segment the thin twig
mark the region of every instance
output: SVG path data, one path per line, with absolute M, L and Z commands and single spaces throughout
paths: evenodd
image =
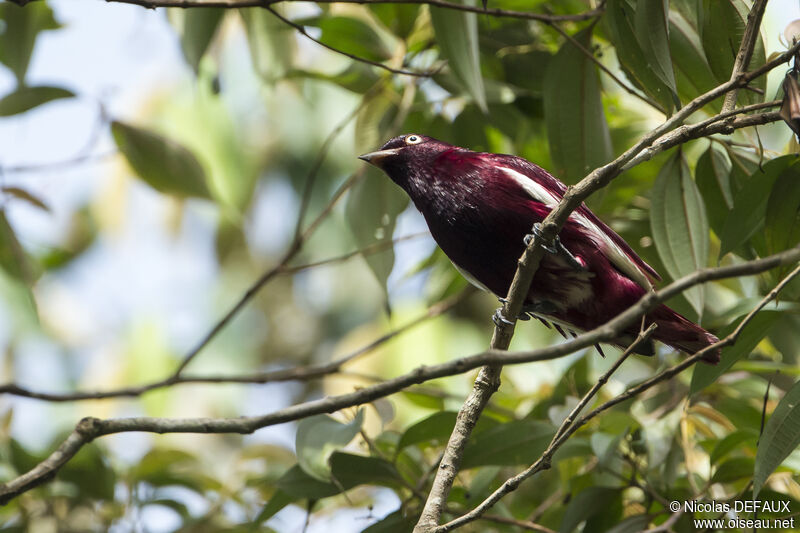
M 154 390 L 177 385 L 194 384 L 262 384 L 293 381 L 308 381 L 340 373 L 344 365 L 372 352 L 392 339 L 407 332 L 428 320 L 444 314 L 474 292 L 471 287 L 459 293 L 433 305 L 424 313 L 407 323 L 382 335 L 364 346 L 331 362 L 317 365 L 303 366 L 258 373 L 250 373 L 242 375 L 195 376 L 173 375 L 165 379 L 142 385 L 102 391 L 81 391 L 65 393 L 57 393 L 38 391 L 12 383 L 0 385 L 0 394 L 6 394 L 52 402 L 70 402 L 128 397 L 137 397 Z
M 85 444 L 101 436 L 117 433 L 134 431 L 160 433 L 230 433 L 249 434 L 261 428 L 368 403 L 429 380 L 460 374 L 485 365 L 497 366 L 550 360 L 565 356 L 585 347 L 616 338 L 626 326 L 638 319 L 656 305 L 696 285 L 707 281 L 760 273 L 785 264 L 800 261 L 800 246 L 769 257 L 729 266 L 703 269 L 679 279 L 660 290 L 643 296 L 638 303 L 605 324 L 564 343 L 531 351 L 513 352 L 493 350 L 431 366 L 422 366 L 404 375 L 352 392 L 297 404 L 265 415 L 233 418 L 198 418 L 178 419 L 143 417 L 108 419 L 86 418 L 80 421 L 73 432 L 50 456 L 28 472 L 0 486 L 0 505 L 47 481 Z M 717 343 L 687 359 L 682 363 L 646 382 L 629 390 L 578 420 L 561 438 L 562 443 L 574 430 L 599 413 L 675 375 L 721 345 Z M 734 343 L 743 326 L 760 309 L 769 302 L 788 281 L 784 280 L 723 342 Z M 791 275 L 800 272 L 799 266 Z
M 405 75 L 419 77 L 429 77 L 436 73 L 438 69 L 430 71 L 415 71 L 404 69 L 393 68 L 380 62 L 361 57 L 328 44 L 314 37 L 306 31 L 305 27 L 287 18 L 268 5 L 263 7 L 281 21 L 295 29 L 299 33 L 314 42 L 329 50 L 352 59 L 359 62 L 378 67 L 394 74 Z
M 731 73 L 731 80 L 733 80 L 742 72 L 746 71 L 749 65 L 760 31 L 761 23 L 768 0 L 755 0 L 748 16 L 747 22 Z M 721 111 L 724 113 L 732 110 L 735 106 L 738 91 L 735 87 L 733 90 L 726 94 Z
M 582 21 L 600 16 L 604 10 L 600 8 L 576 14 L 552 15 L 493 8 L 485 9 L 481 7 L 461 4 L 444 0 L 317 0 L 317 4 L 342 3 L 369 5 L 374 4 L 406 4 L 427 5 L 447 9 L 470 12 L 495 17 L 513 18 L 546 22 Z M 107 2 L 137 5 L 150 9 L 160 8 L 223 8 L 234 9 L 252 7 L 266 7 L 280 3 L 304 2 L 308 0 L 106 0 Z

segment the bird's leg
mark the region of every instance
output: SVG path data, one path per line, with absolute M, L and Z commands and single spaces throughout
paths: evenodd
M 581 271 L 585 271 L 586 267 L 561 243 L 560 238 L 556 235 L 551 246 L 549 246 L 542 244 L 542 248 L 549 253 L 562 257 L 574 270 Z M 526 246 L 530 245 L 530 243 L 535 236 L 542 237 L 541 228 L 542 224 L 537 222 L 533 225 L 532 234 L 525 235 L 523 240 Z
M 541 300 L 533 303 L 524 304 L 517 318 L 523 321 L 527 321 L 534 317 L 544 322 L 549 327 L 547 323 L 538 316 L 542 314 L 551 314 L 558 310 L 557 308 L 551 301 Z M 498 320 L 503 321 L 506 319 L 501 314 L 502 308 L 498 308 L 493 318 L 496 324 Z M 501 303 L 506 304 L 508 299 L 502 297 L 497 298 Z
M 492 320 L 496 326 L 501 327 L 503 324 L 508 325 L 512 325 L 515 323 L 503 317 L 502 311 L 502 307 L 501 307 L 496 309 L 496 310 L 492 317 Z

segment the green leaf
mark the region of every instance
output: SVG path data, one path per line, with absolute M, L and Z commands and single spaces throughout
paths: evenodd
M 570 533 L 576 529 L 580 523 L 586 521 L 595 516 L 604 515 L 608 518 L 615 502 L 618 503 L 621 492 L 619 488 L 601 487 L 590 487 L 581 492 L 571 499 L 564 514 L 559 531 L 562 533 Z
M 441 411 L 434 414 L 408 427 L 401 437 L 396 450 L 399 452 L 409 446 L 430 441 L 446 442 L 455 424 L 457 413 L 450 411 Z
M 764 164 L 763 171 L 755 170 L 734 198 L 734 205 L 727 218 L 720 237 L 720 258 L 737 248 L 764 227 L 767 206 L 773 187 L 777 180 L 785 174 L 800 179 L 800 161 L 793 155 L 788 155 L 771 160 Z
M 359 485 L 365 484 L 386 486 L 392 488 L 398 487 L 402 482 L 402 478 L 393 464 L 386 460 L 378 457 L 372 457 L 339 452 L 334 452 L 330 457 L 330 463 L 332 478 L 345 488 L 349 488 Z
M 4 210 L 0 209 L 0 267 L 10 276 L 28 285 L 33 283 L 35 276 L 32 264 L 27 254 L 22 246 L 19 242 L 13 229 L 7 219 Z
M 793 166 L 791 171 L 783 171 L 776 180 L 767 202 L 765 221 L 765 235 L 767 250 L 770 255 L 780 252 L 795 246 L 800 242 L 800 167 Z M 792 268 L 790 264 L 786 268 Z
M 140 128 L 120 122 L 114 121 L 111 126 L 112 135 L 119 149 L 138 176 L 157 191 L 182 197 L 190 197 L 211 198 L 206 183 L 206 173 L 194 155 L 187 149 L 173 140 Z
M 253 524 L 261 524 L 269 519 L 281 510 L 298 499 L 288 494 L 282 490 L 276 490 L 254 520 Z
M 351 189 L 345 207 L 345 215 L 352 233 L 359 248 L 364 248 L 378 242 L 392 239 L 395 226 L 396 218 L 408 205 L 408 197 L 390 180 L 381 172 L 371 166 L 366 171 L 366 176 Z M 394 265 L 395 254 L 392 247 L 382 252 L 365 255 L 365 260 L 381 286 L 386 291 L 386 283 Z
M 544 108 L 551 156 L 554 167 L 554 174 L 567 183 L 577 182 L 595 168 L 609 161 L 612 156 L 610 135 L 601 100 L 599 80 L 594 63 L 572 44 L 566 41 L 548 65 L 544 82 Z M 587 48 L 591 46 L 591 26 L 575 35 L 576 40 Z
M 401 509 L 390 514 L 363 530 L 362 533 L 406 533 L 412 530 L 420 517 L 416 514 L 407 514 Z
M 691 178 L 687 163 L 679 150 L 661 169 L 654 185 L 651 200 L 651 226 L 656 247 L 667 271 L 674 280 L 706 266 L 709 246 L 709 229 L 702 198 L 695 183 Z M 704 290 L 702 286 L 697 286 L 683 293 L 700 316 L 704 306 Z
M 253 69 L 262 79 L 272 82 L 282 79 L 292 62 L 296 45 L 294 30 L 264 9 L 247 8 L 238 10 L 244 24 Z M 281 11 L 281 5 L 274 5 L 273 9 Z
M 716 79 L 708 63 L 697 28 L 681 11 L 673 9 L 669 13 L 669 31 L 670 47 L 678 94 L 684 101 L 689 101 L 713 88 L 717 85 Z M 721 108 L 721 99 L 717 99 L 707 105 L 717 113 Z
M 224 16 L 226 10 L 222 8 L 182 9 L 168 9 L 168 17 L 170 21 L 177 29 L 180 35 L 181 49 L 187 62 L 194 72 L 198 73 L 199 64 L 219 26 Z
M 742 0 L 704 0 L 702 12 L 702 42 L 708 62 L 718 82 L 726 82 L 730 79 L 732 70 L 745 28 L 750 7 Z M 766 63 L 766 57 L 763 42 L 759 36 L 756 42 L 748 70 L 753 70 Z M 739 99 L 742 104 L 763 101 L 763 97 L 751 91 L 739 91 Z M 765 90 L 766 78 L 762 76 L 750 84 L 755 87 Z
M 332 453 L 348 444 L 360 432 L 363 422 L 365 412 L 361 408 L 351 423 L 345 424 L 340 422 L 327 415 L 319 415 L 304 419 L 298 425 L 296 436 L 296 450 L 299 466 L 308 474 L 322 481 L 330 480 L 330 470 L 329 459 Z
M 45 1 L 28 3 L 24 8 L 7 2 L 0 4 L 0 20 L 4 21 L 4 31 L 0 32 L 0 62 L 7 66 L 16 75 L 18 86 L 23 86 L 25 76 L 39 31 L 53 30 L 61 27 L 54 18 L 52 11 Z
M 716 464 L 731 452 L 735 450 L 742 449 L 742 444 L 751 440 L 754 445 L 758 437 L 758 433 L 754 430 L 750 429 L 742 429 L 730 433 L 716 443 L 710 455 L 710 461 L 712 465 Z
M 649 18 L 635 13 L 632 4 L 626 0 L 608 0 L 604 20 L 607 24 L 609 37 L 614 45 L 618 59 L 624 72 L 633 83 L 661 105 L 668 115 L 672 113 L 674 98 L 674 92 L 659 76 L 644 51 L 637 35 L 644 32 L 646 28 L 636 31 L 634 26 L 646 23 L 636 20 Z M 647 4 L 647 0 L 641 0 L 640 4 Z M 647 8 L 653 10 L 652 16 L 656 16 L 654 8 Z M 657 7 L 661 7 L 661 2 L 657 2 Z
M 545 449 L 553 437 L 555 429 L 552 425 L 538 421 L 528 420 L 519 420 L 499 425 L 477 434 L 470 441 L 465 449 L 461 468 L 469 468 L 488 465 L 508 465 L 529 464 L 536 460 Z
M 307 474 L 299 465 L 295 465 L 286 472 L 276 483 L 276 487 L 281 491 L 294 500 L 301 499 L 305 499 L 316 500 L 338 494 L 342 491 L 340 488 L 330 482 L 320 480 Z M 285 496 L 280 499 L 285 501 Z
M 713 143 L 703 154 L 698 161 L 695 171 L 695 180 L 703 198 L 710 225 L 717 235 L 721 234 L 726 219 L 734 204 L 733 195 L 730 182 L 731 166 L 724 153 L 715 148 Z
M 744 478 L 748 478 L 752 475 L 754 464 L 754 460 L 749 457 L 734 457 L 724 462 L 717 468 L 709 483 L 730 483 Z
M 322 80 L 330 82 L 341 87 L 359 94 L 363 94 L 376 84 L 380 78 L 371 67 L 363 63 L 358 62 L 354 62 L 342 71 L 336 74 L 330 74 L 306 70 L 294 69 L 286 73 L 286 78 L 305 78 Z
M 479 49 L 477 15 L 473 13 L 430 7 L 431 19 L 439 48 L 444 59 L 448 60 L 448 66 L 456 77 L 461 83 L 464 91 L 475 101 L 482 111 L 486 112 L 487 108 L 483 78 L 481 72 Z M 461 0 L 464 5 L 475 6 L 474 0 Z
M 336 49 L 365 59 L 376 61 L 385 61 L 393 56 L 381 38 L 370 25 L 359 19 L 342 16 L 325 16 L 308 19 L 297 22 L 303 25 L 319 27 L 322 31 L 319 41 Z
M 722 349 L 721 361 L 716 365 L 701 365 L 695 366 L 690 387 L 690 395 L 703 389 L 712 383 L 721 375 L 731 368 L 735 362 L 751 353 L 758 344 L 766 335 L 779 317 L 781 313 L 769 311 L 761 311 L 745 326 L 735 344 Z M 745 316 L 743 316 L 721 330 L 720 338 L 724 338 L 734 330 Z
M 800 402 L 800 381 L 794 384 L 780 401 L 767 422 L 759 442 L 756 456 L 753 483 L 753 493 L 756 498 L 770 474 L 800 445 L 800 411 L 797 407 Z
M 401 38 L 407 38 L 413 29 L 420 10 L 420 6 L 412 4 L 372 4 L 368 7 L 386 27 L 395 35 Z
M 676 85 L 670 53 L 669 39 L 667 23 L 667 16 L 669 9 L 669 0 L 638 0 L 634 17 L 635 34 L 644 55 L 659 80 L 667 86 L 677 101 L 677 94 Z
M 57 99 L 74 97 L 76 95 L 69 90 L 58 87 L 44 86 L 38 86 L 34 87 L 21 87 L 3 97 L 0 101 L 0 117 L 10 116 L 23 113 L 31 109 Z
M 95 499 L 114 500 L 114 488 L 116 480 L 116 475 L 114 471 L 106 461 L 96 444 L 91 443 L 82 447 L 76 455 L 59 470 L 57 478 L 62 481 L 72 483 L 78 487 L 81 495 Z

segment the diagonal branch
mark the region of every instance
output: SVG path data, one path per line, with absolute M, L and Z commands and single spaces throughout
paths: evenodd
M 677 127 L 693 113 L 734 88 L 741 87 L 791 59 L 800 47 L 800 42 L 753 72 L 743 73 L 694 99 L 659 126 L 648 133 L 637 143 L 613 161 L 596 169 L 575 186 L 568 189 L 563 198 L 542 223 L 541 230 L 530 243 L 518 261 L 518 265 L 502 310 L 502 315 L 514 319 L 520 314 L 526 296 L 544 253 L 542 245 L 552 243 L 572 212 L 579 207 L 588 196 L 606 185 L 623 171 L 628 163 L 663 135 Z M 500 367 L 487 366 L 482 368 L 472 390 L 461 409 L 427 500 L 414 531 L 420 533 L 432 530 L 437 526 L 459 467 L 465 446 L 483 408 L 499 386 Z M 507 350 L 514 332 L 515 322 L 507 323 L 499 322 L 494 329 L 491 345 L 492 350 Z
M 260 416 L 229 418 L 200 418 L 178 419 L 143 417 L 108 419 L 86 418 L 80 421 L 73 432 L 50 456 L 28 472 L 0 486 L 0 505 L 47 481 L 84 445 L 101 436 L 132 431 L 163 433 L 232 433 L 249 434 L 261 428 L 363 404 L 433 379 L 460 374 L 485 365 L 496 366 L 550 360 L 564 356 L 586 347 L 616 338 L 622 330 L 660 303 L 695 285 L 709 281 L 760 273 L 782 265 L 800 262 L 800 246 L 765 258 L 728 266 L 702 269 L 677 280 L 658 291 L 646 294 L 636 304 L 605 324 L 562 344 L 530 351 L 512 352 L 497 349 L 431 366 L 422 366 L 404 375 L 348 393 L 306 402 Z M 673 368 L 677 369 L 664 380 L 694 363 L 708 351 L 704 349 Z M 579 420 L 577 424 L 582 424 L 597 413 L 593 412 Z M 624 394 L 637 394 L 642 391 L 634 388 Z M 737 328 L 730 343 L 735 342 L 735 337 L 741 329 Z M 568 430 L 561 438 L 566 438 L 571 434 Z
M 731 80 L 733 80 L 742 72 L 746 71 L 749 65 L 759 34 L 762 20 L 766 6 L 768 0 L 755 0 L 753 6 L 749 12 L 747 22 L 735 60 L 731 75 Z M 721 111 L 724 113 L 732 110 L 735 106 L 738 90 L 735 89 L 726 94 Z

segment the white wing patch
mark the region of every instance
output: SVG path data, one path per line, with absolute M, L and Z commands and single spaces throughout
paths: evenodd
M 622 272 L 626 274 L 633 280 L 648 291 L 652 289 L 652 285 L 645 274 L 611 238 L 594 223 L 585 216 L 573 210 L 569 218 L 588 229 L 591 233 L 601 240 L 604 246 L 603 251 L 610 261 Z M 553 209 L 561 199 L 534 180 L 515 170 L 507 167 L 499 167 L 502 171 L 516 182 L 533 198 Z

